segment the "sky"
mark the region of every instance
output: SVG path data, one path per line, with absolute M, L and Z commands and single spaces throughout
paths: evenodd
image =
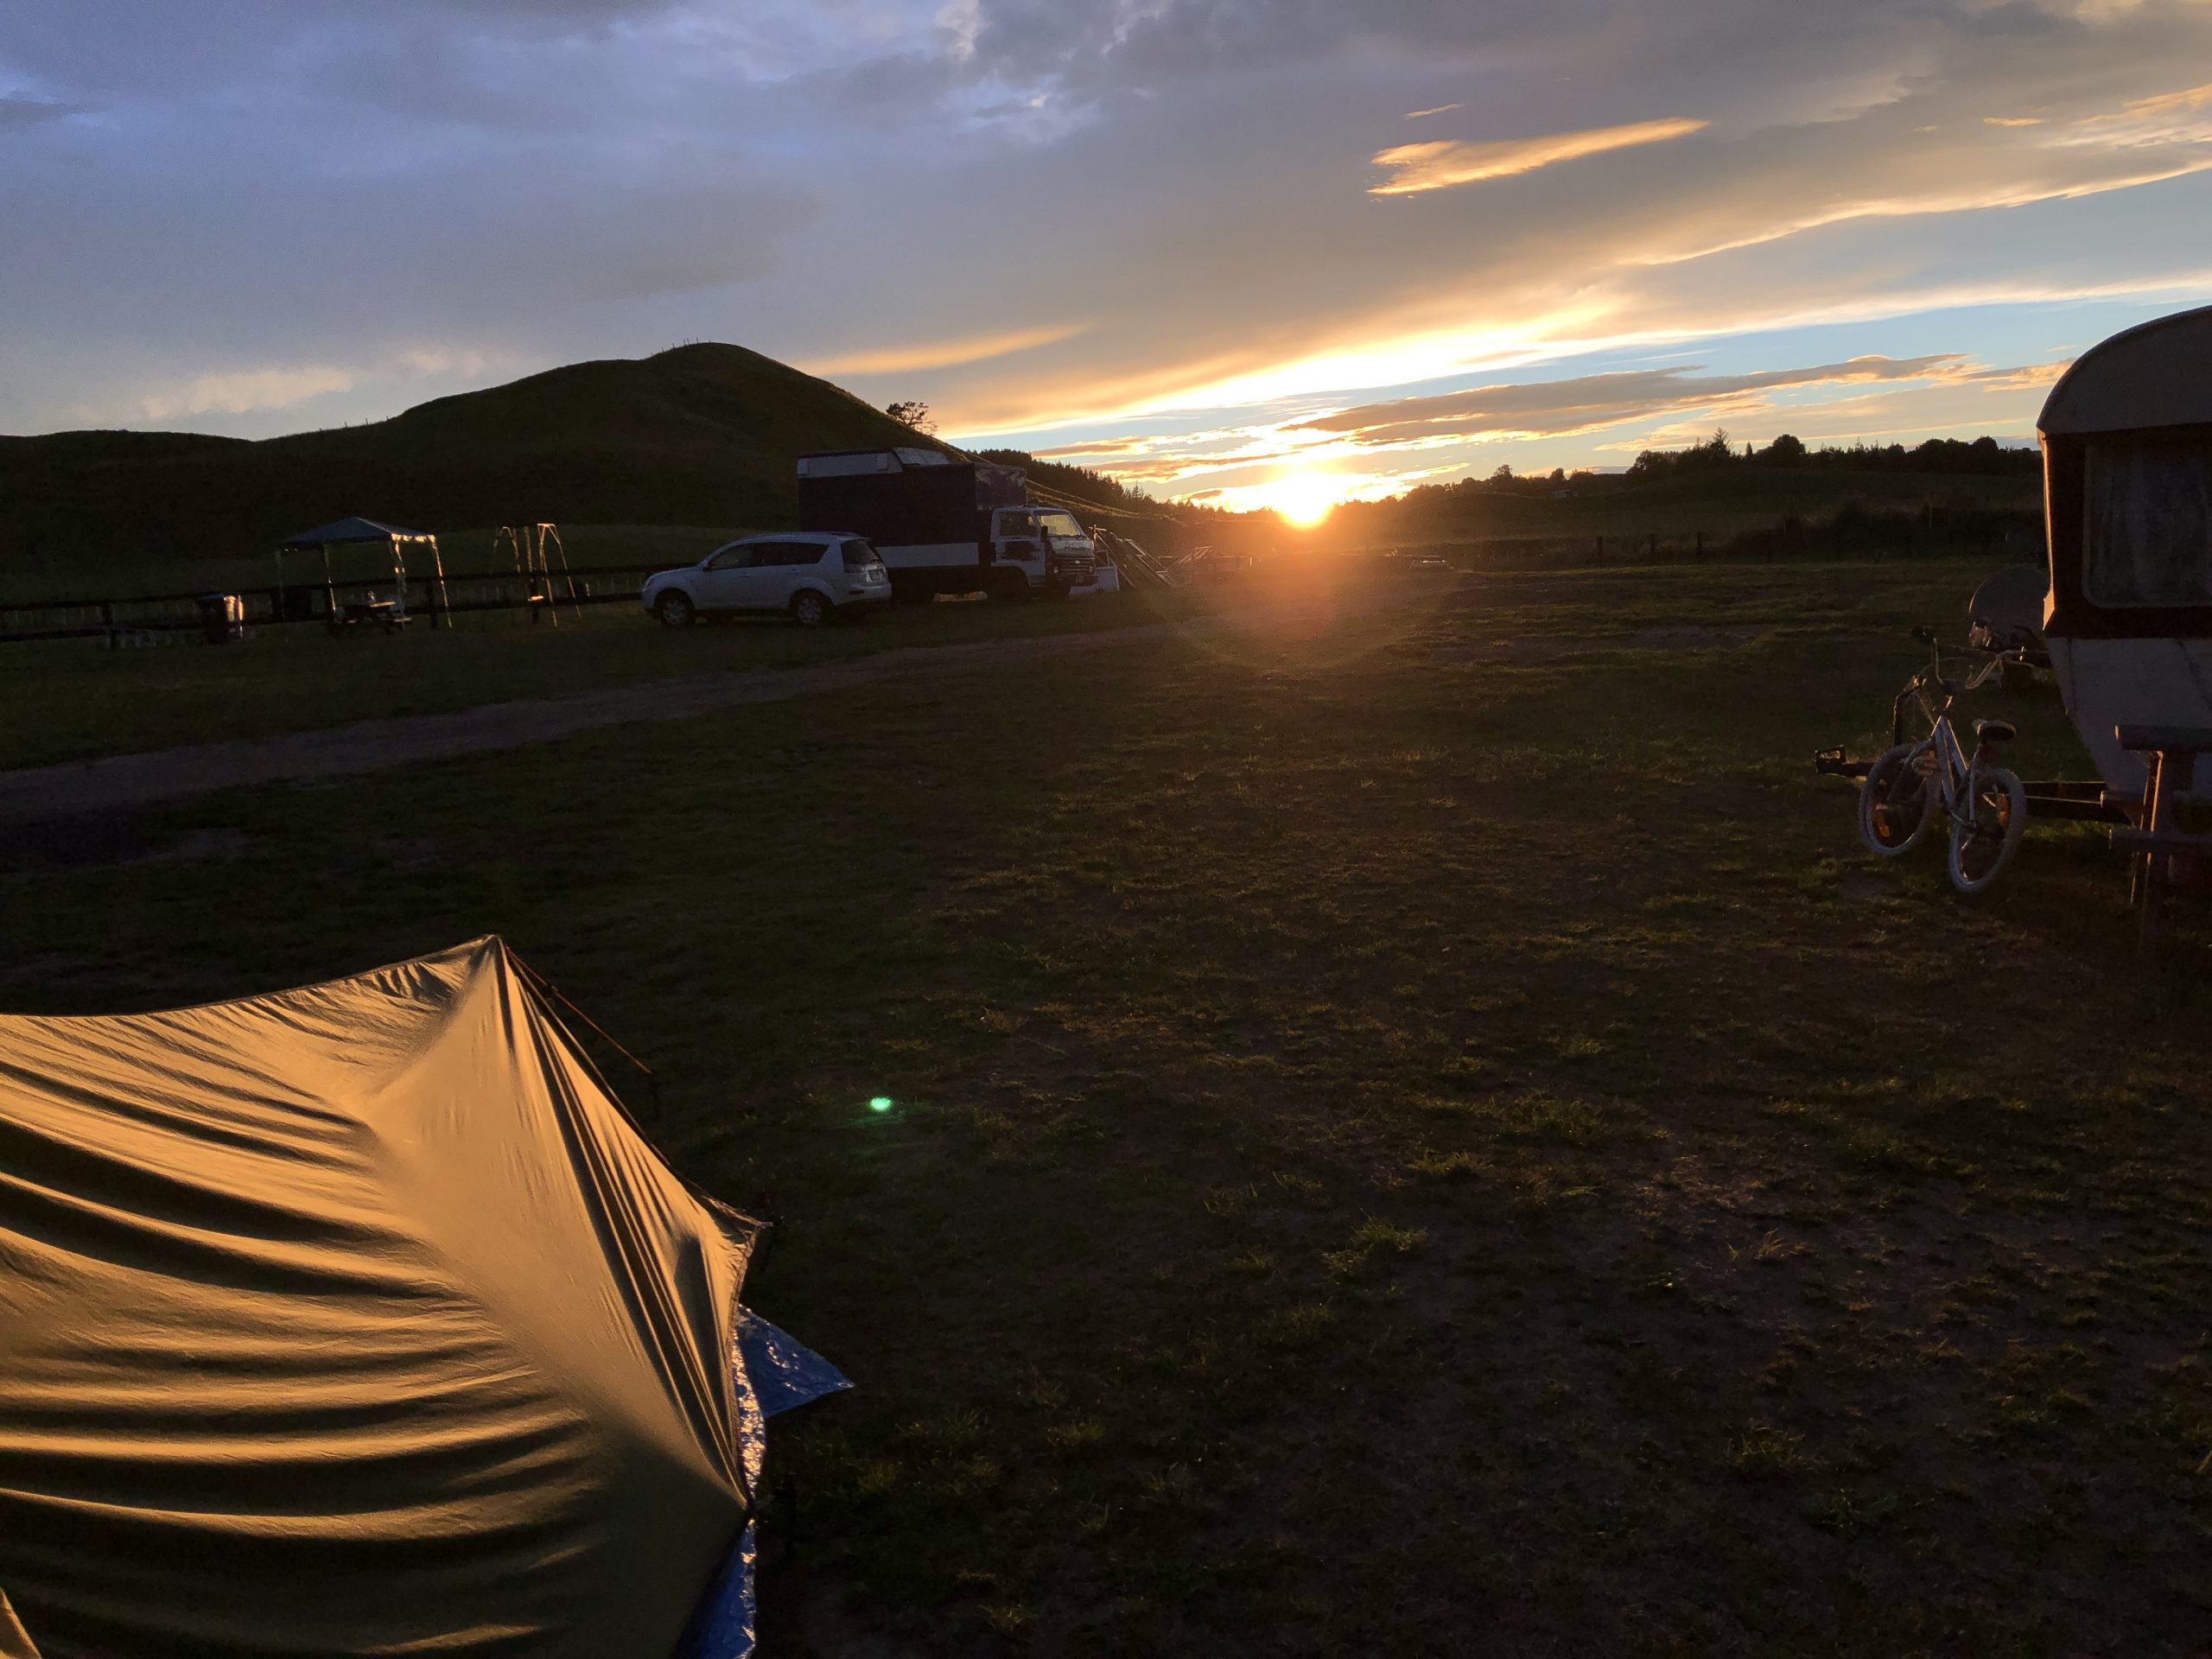
M 1726 429 L 1738 441 L 1909 442 L 1929 435 L 2030 439 L 2042 397 L 2071 357 L 2123 326 L 2212 298 L 2212 0 L 45 0 L 0 6 L 0 433 L 118 426 L 260 435 L 380 418 L 416 403 L 586 358 L 640 356 L 692 340 L 733 340 L 832 378 L 874 403 L 921 398 L 955 442 L 1013 446 L 1109 472 L 1158 495 L 1241 507 L 1382 494 L 1469 474 L 1612 466 Z

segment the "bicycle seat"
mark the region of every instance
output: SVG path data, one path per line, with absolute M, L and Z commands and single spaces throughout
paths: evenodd
M 1993 718 L 1975 721 L 1974 729 L 1977 738 L 1986 743 L 1999 743 L 2015 739 L 2018 732 L 2013 723 L 2004 720 Z

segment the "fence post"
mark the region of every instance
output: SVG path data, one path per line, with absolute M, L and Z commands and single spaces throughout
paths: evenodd
M 1701 530 L 1695 532 L 1695 559 L 1701 563 L 1705 556 L 1705 541 L 1703 533 Z
M 1600 533 L 1595 539 L 1594 563 L 1602 566 L 1605 562 L 1605 537 Z
M 112 601 L 102 601 L 100 607 L 101 623 L 105 631 L 106 647 L 111 651 L 118 648 L 115 628 Z
M 1647 554 L 1647 564 L 1656 564 L 1657 558 L 1657 539 L 1655 532 L 1648 536 Z

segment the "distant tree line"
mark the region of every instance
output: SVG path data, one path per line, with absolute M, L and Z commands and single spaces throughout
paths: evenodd
M 2004 445 L 1987 435 L 1971 441 L 1933 437 L 1909 448 L 1902 444 L 1808 447 L 1793 434 L 1781 434 L 1762 449 L 1746 442 L 1739 450 L 1724 428 L 1705 442 L 1676 451 L 1647 450 L 1639 454 L 1625 474 L 1632 482 L 1653 481 L 1693 473 L 1738 467 L 1985 476 L 2014 476 L 2037 474 L 2041 465 L 2040 452 L 2032 448 Z
M 1601 474 L 1588 469 L 1516 474 L 1510 466 L 1501 466 L 1486 477 L 1470 476 L 1451 483 L 1416 486 L 1402 498 L 1409 507 L 1444 505 L 1471 496 L 1500 495 L 1537 498 L 1584 493 L 1728 469 L 1752 469 L 1999 477 L 2034 476 L 2041 471 L 2040 452 L 2032 448 L 2005 445 L 1987 435 L 1970 441 L 1936 437 L 1916 444 L 1827 446 L 1814 450 L 1792 434 L 1782 434 L 1763 448 L 1747 443 L 1739 448 L 1724 429 L 1706 441 L 1678 450 L 1645 450 L 1621 474 Z

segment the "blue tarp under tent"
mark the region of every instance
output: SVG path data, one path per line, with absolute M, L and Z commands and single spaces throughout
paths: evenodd
M 648 1143 L 506 948 L 493 938 L 322 986 L 176 1011 L 98 1018 L 0 1017 L 0 1656 L 114 1659 L 219 1654 L 561 1656 L 581 1659 L 739 1659 L 753 1649 L 753 1526 L 768 1416 L 849 1385 L 835 1369 L 739 1303 L 757 1226 L 686 1185 Z

